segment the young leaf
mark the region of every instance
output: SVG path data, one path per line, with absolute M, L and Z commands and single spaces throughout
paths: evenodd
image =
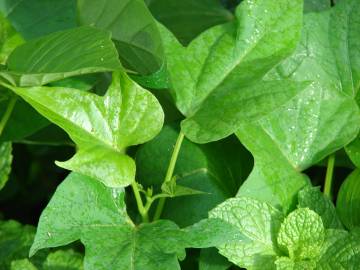
M 321 217 L 323 224 L 326 229 L 342 229 L 343 227 L 341 222 L 338 216 L 335 208 L 332 202 L 329 198 L 325 197 L 323 193 L 321 192 L 319 187 L 314 187 L 308 186 L 301 190 L 298 195 L 298 208 L 309 208 L 315 212 Z
M 186 136 L 194 141 L 203 143 L 224 138 L 238 129 L 239 123 L 262 116 L 283 104 L 305 87 L 308 83 L 274 82 L 261 82 L 254 84 L 285 57 L 289 55 L 295 47 L 300 35 L 302 16 L 302 0 L 293 1 L 285 0 L 278 1 L 275 3 L 267 1 L 253 1 L 247 0 L 240 4 L 236 12 L 237 22 L 215 27 L 205 32 L 197 38 L 186 48 L 182 47 L 173 35 L 165 29 L 161 28 L 167 60 L 167 65 L 177 107 L 187 118 L 182 124 L 182 129 Z
M 180 1 L 172 0 L 145 0 L 151 12 L 155 17 L 158 20 L 174 33 L 177 38 L 184 44 L 188 43 L 200 33 L 215 25 L 227 22 L 233 19 L 233 15 L 221 5 L 220 1 L 214 0 L 204 0 L 200 1 L 184 0 Z
M 3 188 L 7 181 L 11 170 L 12 156 L 12 144 L 8 142 L 4 142 L 6 143 L 0 143 L 0 190 Z
M 340 190 L 337 197 L 336 208 L 341 220 L 345 226 L 349 229 L 351 229 L 360 225 L 360 170 L 357 169 L 351 173 L 346 179 L 341 186 Z
M 19 33 L 26 39 L 32 39 L 54 32 L 76 27 L 76 0 L 56 0 L 58 1 L 44 0 L 40 1 L 36 0 L 28 0 L 24 1 L 18 0 L 15 1 L 11 0 L 5 0 L 0 2 L 0 10 L 14 26 Z
M 295 260 L 293 261 L 299 260 L 316 259 L 320 253 L 322 244 L 323 244 L 325 235 L 325 230 L 320 216 L 313 211 L 307 208 L 299 208 L 288 215 L 281 225 L 277 239 L 279 245 L 283 251 L 288 252 L 290 259 Z
M 90 27 L 81 27 L 50 34 L 41 38 L 29 41 L 15 49 L 9 57 L 7 63 L 7 71 L 0 71 L 0 77 L 2 77 L 14 85 L 23 86 L 36 86 L 45 84 L 71 76 L 80 75 L 86 73 L 90 73 L 110 71 L 116 70 L 121 68 L 115 47 L 111 41 L 109 33 Z
M 160 36 L 154 19 L 142 0 L 124 0 L 120 2 L 116 0 L 103 0 L 95 2 L 91 0 L 79 0 L 78 5 L 79 19 L 81 24 L 94 26 L 101 29 L 111 31 L 112 37 L 119 52 L 122 64 L 142 74 L 147 74 L 155 72 L 161 67 L 163 60 L 163 53 Z
M 316 261 L 306 260 L 295 261 L 287 257 L 279 257 L 275 262 L 277 270 L 305 270 L 303 269 L 310 270 L 315 269 L 316 265 Z
M 163 220 L 152 223 L 135 226 L 127 215 L 124 199 L 125 194 L 123 189 L 108 188 L 93 179 L 72 172 L 58 188 L 49 204 L 41 215 L 36 236 L 29 255 L 33 255 L 40 249 L 64 245 L 80 239 L 85 246 L 86 250 L 84 265 L 85 269 L 116 269 L 123 270 L 128 269 L 141 270 L 145 269 L 154 270 L 162 270 L 179 269 L 177 255 L 183 257 L 185 247 L 207 247 L 220 244 L 235 239 L 243 238 L 231 224 L 227 224 L 220 220 L 216 219 L 207 220 L 181 231 L 174 222 Z
M 20 270 L 18 269 L 25 270 L 38 270 L 38 268 L 33 265 L 28 259 L 23 259 L 19 260 L 16 260 L 11 262 L 11 265 L 10 270 Z
M 132 159 L 124 154 L 126 147 L 143 143 L 154 137 L 161 129 L 164 116 L 160 105 L 153 95 L 130 80 L 124 72 L 115 72 L 113 76 L 113 81 L 104 97 L 74 89 L 55 87 L 38 87 L 28 88 L 12 87 L 13 91 L 29 103 L 41 114 L 65 130 L 79 147 L 77 154 L 67 162 L 57 162 L 59 166 L 90 176 L 99 180 L 111 187 L 128 186 L 135 179 L 135 165 Z
M 212 218 L 219 218 L 237 227 L 242 234 L 249 239 L 246 240 L 234 241 L 221 246 L 217 246 L 221 254 L 237 265 L 241 267 L 252 269 L 276 269 L 274 264 L 277 255 L 276 240 L 276 236 L 283 218 L 282 213 L 267 203 L 263 203 L 253 199 L 244 198 L 235 198 L 229 199 L 212 210 L 208 215 Z
M 230 197 L 234 196 L 243 179 L 247 176 L 251 169 L 252 165 L 252 157 L 242 146 L 236 138 L 230 138 L 224 141 L 203 145 L 198 145 L 191 142 L 185 138 L 182 144 L 174 171 L 177 186 L 181 186 L 205 192 L 203 194 L 167 199 L 163 212 L 161 217 L 172 220 L 182 227 L 190 225 L 207 217 L 209 211 L 217 205 Z M 160 188 L 164 180 L 170 160 L 173 149 L 178 136 L 179 132 L 174 126 L 166 125 L 155 139 L 139 147 L 136 154 L 137 180 L 146 188 L 152 186 L 156 192 L 161 192 Z

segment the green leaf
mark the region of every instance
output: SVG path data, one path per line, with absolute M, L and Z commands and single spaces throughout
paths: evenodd
M 301 90 L 306 87 L 307 83 L 275 82 L 258 82 L 267 72 L 293 51 L 300 36 L 302 16 L 302 0 L 282 0 L 275 3 L 263 0 L 254 2 L 249 0 L 241 3 L 236 12 L 237 22 L 212 28 L 201 35 L 185 48 L 165 28 L 161 28 L 167 61 L 167 65 L 177 107 L 187 118 L 182 124 L 182 129 L 186 136 L 194 141 L 203 143 L 223 138 L 236 131 L 241 122 L 258 118 L 277 108 L 293 97 Z
M 199 34 L 209 28 L 215 25 L 227 22 L 233 19 L 233 15 L 221 5 L 220 1 L 214 0 L 203 0 L 199 1 L 185 0 L 181 1 L 171 0 L 147 0 L 146 2 L 150 10 L 157 20 L 158 20 L 174 33 L 177 38 L 184 44 L 188 43 Z
M 48 0 L 4 0 L 0 2 L 0 10 L 8 19 L 22 36 L 27 39 L 31 39 L 54 32 L 71 28 L 76 27 L 76 0 L 60 0 L 56 1 Z
M 208 215 L 212 218 L 219 218 L 237 227 L 242 234 L 249 239 L 246 240 L 234 241 L 218 247 L 220 254 L 224 255 L 230 261 L 241 267 L 252 269 L 275 269 L 275 262 L 277 254 L 276 241 L 276 236 L 280 227 L 283 217 L 282 213 L 270 205 L 250 198 L 235 198 L 229 199 L 212 210 Z
M 36 236 L 29 255 L 33 255 L 40 249 L 65 245 L 79 239 L 85 245 L 86 251 L 84 265 L 85 269 L 115 269 L 124 270 L 130 267 L 134 270 L 138 269 L 161 270 L 180 269 L 178 264 L 177 255 L 183 257 L 185 247 L 207 247 L 236 239 L 243 238 L 234 227 L 217 219 L 206 220 L 183 230 L 179 229 L 175 223 L 165 220 L 135 226 L 127 215 L 124 199 L 125 194 L 123 189 L 109 188 L 95 180 L 79 174 L 71 173 L 58 188 L 50 202 L 41 215 Z
M 68 77 L 88 73 L 111 71 L 116 70 L 121 68 L 115 47 L 111 41 L 109 33 L 90 27 L 81 27 L 55 33 L 33 40 L 29 41 L 15 49 L 8 59 L 7 64 L 7 71 L 0 71 L 0 76 L 9 81 L 11 84 L 21 86 L 34 86 L 41 85 Z
M 337 212 L 341 220 L 345 226 L 349 229 L 351 229 L 360 225 L 360 199 L 359 201 L 360 195 L 360 170 L 356 169 L 350 174 L 342 184 L 338 194 L 336 205 Z
M 153 95 L 130 80 L 124 72 L 113 73 L 113 81 L 104 97 L 74 89 L 57 87 L 36 87 L 28 88 L 12 87 L 13 91 L 29 103 L 41 114 L 65 130 L 79 147 L 77 154 L 67 162 L 57 162 L 59 166 L 90 176 L 99 180 L 111 187 L 128 186 L 135 178 L 135 164 L 133 160 L 124 154 L 126 147 L 143 143 L 153 138 L 161 129 L 164 116 L 160 105 Z
M 360 138 L 359 136 L 354 140 L 351 143 L 345 147 L 346 152 L 350 159 L 356 167 L 360 168 Z
M 210 248 L 208 249 L 202 249 L 200 253 L 199 262 L 199 270 L 224 270 L 228 269 L 231 265 L 231 264 L 227 259 L 220 255 L 216 249 L 214 248 Z
M 20 270 L 18 269 L 25 270 L 39 270 L 27 259 L 23 259 L 19 260 L 16 260 L 11 262 L 11 265 L 10 270 Z
M 14 29 L 9 22 L 5 19 L 1 13 L 0 14 L 0 64 L 5 64 L 8 57 L 14 49 L 18 46 L 23 43 L 23 40 L 21 36 Z
M 4 143 L 0 143 L 0 190 L 4 187 L 8 179 L 11 170 L 12 156 L 12 145 L 9 141 Z
M 255 167 L 253 173 L 241 188 L 239 195 L 250 196 L 283 207 L 285 211 L 294 206 L 297 192 L 305 185 L 299 172 L 301 172 L 352 141 L 358 135 L 360 119 L 359 109 L 353 98 L 345 94 L 341 86 L 336 63 L 329 40 L 332 33 L 329 27 L 330 11 L 318 13 L 310 13 L 304 16 L 304 25 L 302 38 L 294 54 L 284 61 L 267 75 L 265 79 L 274 80 L 315 81 L 302 92 L 283 107 L 263 118 L 256 123 L 248 125 L 243 125 L 237 133 L 239 138 L 255 157 Z M 258 138 L 255 142 L 252 138 Z
M 316 265 L 316 262 L 314 261 L 295 261 L 287 257 L 279 257 L 275 262 L 277 270 L 305 270 L 303 269 L 310 270 L 315 269 Z
M 232 137 L 224 141 L 203 145 L 198 145 L 191 142 L 185 138 L 181 147 L 175 168 L 174 174 L 176 178 L 177 185 L 204 192 L 204 194 L 167 199 L 163 212 L 162 218 L 173 220 L 181 227 L 187 226 L 207 217 L 209 211 L 224 200 L 235 195 L 236 191 L 243 180 L 251 170 L 252 164 L 252 157 L 241 145 L 236 138 Z M 137 180 L 146 188 L 153 186 L 155 192 L 161 192 L 160 188 L 164 180 L 171 156 L 174 145 L 178 136 L 179 132 L 174 126 L 166 125 L 157 137 L 139 148 L 136 154 Z
M 278 244 L 283 251 L 288 252 L 290 258 L 294 260 L 298 260 L 315 259 L 320 254 L 322 243 L 323 245 L 325 234 L 325 230 L 320 216 L 313 211 L 307 208 L 299 208 L 288 215 L 281 225 L 277 239 Z
M 327 233 L 326 241 L 323 247 L 322 255 L 318 261 L 318 264 L 316 269 L 321 270 L 335 269 L 348 270 L 356 270 L 360 262 L 360 233 L 356 231 L 349 232 L 337 230 L 332 230 Z
M 91 0 L 78 0 L 78 7 L 80 24 L 94 26 L 98 28 L 111 31 L 112 37 L 119 52 L 122 63 L 126 66 L 142 74 L 147 74 L 155 72 L 161 67 L 163 60 L 163 51 L 162 49 L 160 35 L 157 29 L 156 22 L 142 0 L 125 0 L 120 2 L 115 0 L 103 0 L 95 2 Z
M 83 270 L 83 259 L 81 254 L 77 253 L 72 250 L 58 250 L 48 255 L 43 265 L 43 270 L 60 270 L 64 269 L 69 270 Z
M 331 5 L 331 0 L 304 0 L 304 11 L 305 13 L 312 12 L 320 12 L 325 10 L 330 9 Z
M 298 195 L 298 208 L 309 208 L 315 212 L 321 217 L 323 224 L 326 229 L 342 229 L 343 227 L 341 222 L 337 215 L 336 210 L 332 202 L 329 198 L 324 196 L 319 187 L 314 187 L 308 186 L 301 190 Z

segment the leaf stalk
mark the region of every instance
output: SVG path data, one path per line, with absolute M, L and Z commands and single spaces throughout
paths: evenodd
M 8 121 L 15 106 L 17 98 L 15 97 L 17 96 L 12 96 L 8 104 L 5 112 L 3 116 L 0 121 L 0 137 Z
M 335 163 L 335 154 L 333 154 L 329 156 L 328 161 L 326 174 L 325 178 L 324 191 L 324 195 L 330 198 L 332 197 L 332 185 L 333 175 Z

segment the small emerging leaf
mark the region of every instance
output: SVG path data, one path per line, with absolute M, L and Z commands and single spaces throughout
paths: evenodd
M 7 181 L 11 170 L 12 156 L 12 144 L 8 142 L 4 142 L 6 143 L 0 143 L 0 190 L 3 188 Z

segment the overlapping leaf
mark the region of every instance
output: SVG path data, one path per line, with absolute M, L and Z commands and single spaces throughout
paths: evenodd
M 113 76 L 113 81 L 104 97 L 74 89 L 57 87 L 36 87 L 30 88 L 10 87 L 14 92 L 19 95 L 44 116 L 65 130 L 79 147 L 77 154 L 67 162 L 57 163 L 62 167 L 88 175 L 95 178 L 112 187 L 126 186 L 135 180 L 135 165 L 132 159 L 124 154 L 126 147 L 146 142 L 156 135 L 161 129 L 164 116 L 160 105 L 153 95 L 130 80 L 124 72 L 115 72 Z
M 12 144 L 8 142 L 4 143 L 0 143 L 0 190 L 3 188 L 6 183 L 8 179 L 9 174 L 11 170 L 12 156 Z
M 119 52 L 122 63 L 126 66 L 134 70 L 143 74 L 147 74 L 155 72 L 161 67 L 163 60 L 163 53 L 160 36 L 156 26 L 156 22 L 142 0 L 127 0 L 123 1 L 111 0 L 91 1 L 93 0 L 80 0 L 78 3 L 79 20 L 82 25 L 89 25 L 111 31 L 112 37 Z
M 332 30 L 330 22 L 336 21 L 337 13 L 344 9 L 340 4 L 335 11 L 326 11 L 319 13 L 312 13 L 305 15 L 302 38 L 295 53 L 267 75 L 267 79 L 272 79 L 302 81 L 307 80 L 314 81 L 306 89 L 282 108 L 261 119 L 256 123 L 242 126 L 237 133 L 240 139 L 255 157 L 255 167 L 253 173 L 241 189 L 239 194 L 250 196 L 273 203 L 279 204 L 285 209 L 290 208 L 289 204 L 303 184 L 299 172 L 314 164 L 336 150 L 341 148 L 354 139 L 359 130 L 360 116 L 358 107 L 351 94 L 354 89 L 347 84 L 346 74 L 345 70 L 352 68 L 356 71 L 356 66 L 343 62 L 341 66 L 343 70 L 337 69 L 341 49 L 348 41 L 343 39 L 341 44 L 332 44 Z M 346 34 L 347 28 L 337 29 L 339 36 L 342 29 Z M 254 143 L 251 138 L 259 138 L 263 138 Z M 270 153 L 275 150 L 276 155 Z M 265 191 L 259 194 L 259 190 Z
M 115 47 L 111 41 L 109 33 L 90 27 L 80 27 L 60 32 L 56 32 L 40 38 L 32 40 L 16 48 L 8 58 L 6 71 L 0 71 L 0 76 L 14 85 L 21 86 L 36 86 L 45 84 L 68 77 L 89 73 L 112 71 L 121 68 Z
M 184 258 L 184 247 L 205 247 L 216 245 L 242 237 L 232 225 L 225 223 L 218 219 L 205 220 L 191 227 L 181 230 L 174 223 L 164 220 L 152 223 L 135 226 L 127 215 L 123 189 L 108 188 L 93 179 L 73 173 L 62 183 L 40 218 L 38 229 L 34 243 L 31 249 L 31 255 L 43 248 L 61 246 L 80 239 L 86 247 L 85 269 L 134 269 L 165 270 L 180 269 L 177 257 Z
M 167 65 L 177 107 L 187 118 L 182 124 L 182 130 L 192 141 L 204 143 L 226 137 L 238 129 L 241 122 L 258 118 L 280 106 L 294 96 L 308 84 L 287 81 L 275 82 L 263 82 L 259 81 L 267 72 L 293 51 L 299 38 L 302 20 L 302 1 L 281 0 L 276 2 L 246 0 L 236 9 L 237 21 L 230 24 L 215 27 L 205 32 L 197 38 L 186 48 L 182 47 L 175 37 L 165 29 L 161 29 L 167 60 Z

